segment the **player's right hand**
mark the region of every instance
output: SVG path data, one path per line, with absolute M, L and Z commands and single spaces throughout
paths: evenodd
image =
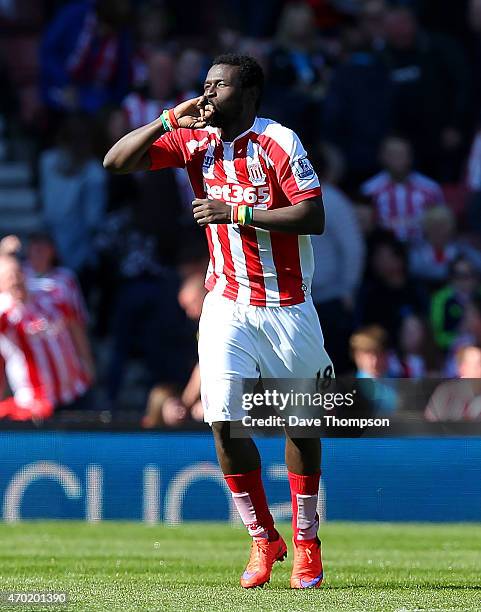
M 174 108 L 174 113 L 180 128 L 200 129 L 206 127 L 214 113 L 214 107 L 207 100 L 206 96 L 200 96 L 181 103 Z

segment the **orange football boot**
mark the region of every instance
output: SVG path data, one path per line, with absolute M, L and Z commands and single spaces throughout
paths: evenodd
M 319 588 L 323 580 L 323 570 L 321 554 L 320 540 L 317 538 L 312 540 L 300 541 L 293 540 L 294 548 L 294 560 L 290 583 L 291 588 L 296 589 Z
M 287 548 L 286 544 L 280 535 L 278 539 L 274 541 L 270 541 L 266 538 L 253 538 L 251 548 L 250 558 L 245 570 L 240 580 L 241 586 L 245 588 L 262 587 L 265 583 L 269 582 L 273 565 L 277 561 L 283 561 L 287 556 Z

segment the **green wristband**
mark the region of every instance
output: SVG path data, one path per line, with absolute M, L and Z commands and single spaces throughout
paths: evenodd
M 160 116 L 160 119 L 163 127 L 166 132 L 168 132 L 172 131 L 172 127 L 170 123 L 168 114 L 168 110 L 164 110 Z
M 244 225 L 249 225 L 252 223 L 253 219 L 253 207 L 246 206 L 245 219 Z

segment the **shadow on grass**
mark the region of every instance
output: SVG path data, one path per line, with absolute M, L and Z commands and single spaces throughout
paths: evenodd
M 384 582 L 386 583 L 375 585 L 370 584 L 340 585 L 336 585 L 324 584 L 319 590 L 344 590 L 359 589 L 380 590 L 384 590 L 387 588 L 395 590 L 429 589 L 436 590 L 456 590 L 481 591 L 481 585 L 438 584 L 434 583 L 427 583 L 408 585 L 400 585 L 394 582 Z

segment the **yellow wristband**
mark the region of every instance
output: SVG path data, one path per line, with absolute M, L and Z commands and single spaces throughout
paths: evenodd
M 245 225 L 247 205 L 242 205 L 238 207 L 238 224 L 241 225 Z

